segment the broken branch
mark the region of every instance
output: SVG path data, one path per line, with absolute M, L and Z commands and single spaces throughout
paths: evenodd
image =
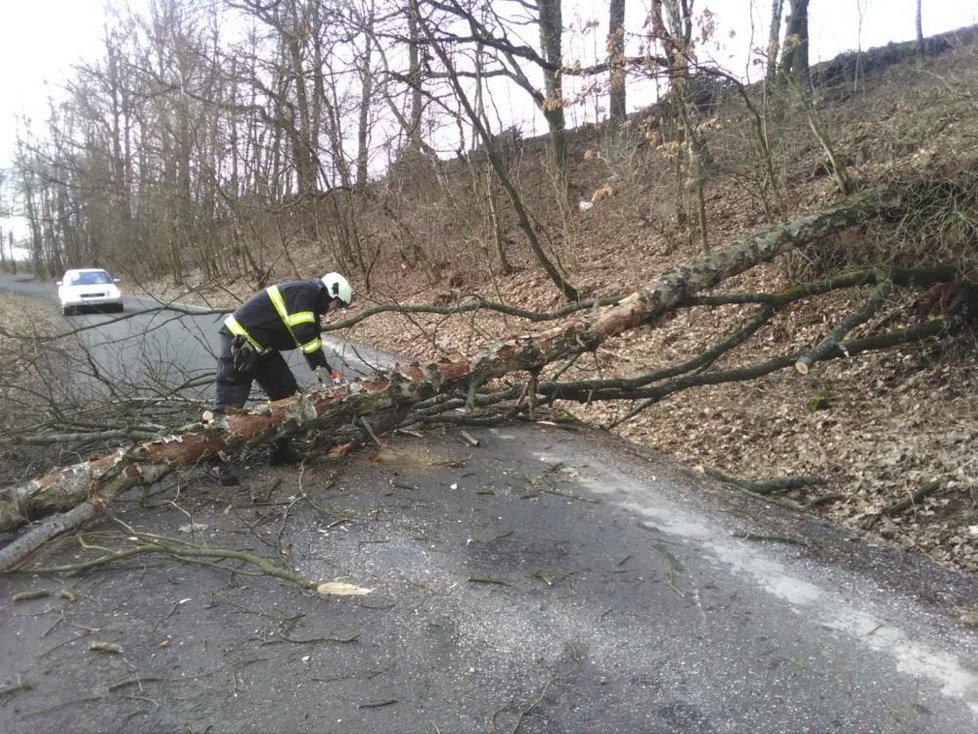
M 869 320 L 877 311 L 892 291 L 893 283 L 888 279 L 882 282 L 860 308 L 853 312 L 846 318 L 832 329 L 827 337 L 810 351 L 802 355 L 795 363 L 795 369 L 802 375 L 808 374 L 811 365 L 823 359 L 834 350 L 839 350 L 844 356 L 849 357 L 849 352 L 841 342 L 842 338 L 857 326 Z

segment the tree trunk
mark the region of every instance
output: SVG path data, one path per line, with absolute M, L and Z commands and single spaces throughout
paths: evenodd
M 766 81 L 771 84 L 776 80 L 777 74 L 777 65 L 781 23 L 783 14 L 783 0 L 772 0 L 772 11 L 767 52 L 766 69 Z
M 373 26 L 374 18 L 372 13 L 368 16 L 365 31 L 366 37 L 362 60 L 360 106 L 358 118 L 357 137 L 356 186 L 361 189 L 366 187 L 368 179 L 369 143 L 371 99 L 373 95 L 374 79 L 373 71 L 371 67 L 373 46 Z
M 793 76 L 804 96 L 808 96 L 810 83 L 809 74 L 809 53 L 808 14 L 809 0 L 790 0 L 790 12 L 786 29 L 786 38 L 783 49 L 782 71 Z
M 419 31 L 419 16 L 418 0 L 408 0 L 407 10 L 409 35 L 408 44 L 408 82 L 411 89 L 411 99 L 409 112 L 408 149 L 418 154 L 422 148 L 422 120 L 423 104 L 421 84 L 422 80 L 422 71 L 420 57 L 420 49 L 422 41 Z
M 607 43 L 608 49 L 610 73 L 609 84 L 609 118 L 611 131 L 617 131 L 626 120 L 626 78 L 624 60 L 624 44 L 625 0 L 611 0 L 609 7 L 609 34 Z
M 551 156 L 558 193 L 562 200 L 566 198 L 568 185 L 564 104 L 560 71 L 544 67 L 543 72 L 545 95 L 542 105 L 542 111 L 547 122 Z M 562 64 L 562 23 L 561 0 L 536 0 L 539 13 L 539 26 L 542 56 L 550 64 L 559 68 Z
M 691 100 L 689 88 L 691 59 L 693 51 L 692 18 L 689 5 L 673 0 L 655 0 L 649 17 L 655 34 L 662 45 L 669 64 L 669 77 L 676 121 L 680 131 L 683 150 L 676 158 L 677 184 L 677 222 L 684 227 L 689 223 L 685 202 L 689 193 L 693 195 L 693 203 L 697 226 L 704 252 L 709 253 L 705 204 L 705 189 L 708 171 L 713 167 L 713 159 L 705 140 L 696 123 L 694 106 Z M 663 5 L 667 11 L 667 16 L 663 16 Z
M 922 23 L 922 0 L 916 0 L 916 8 L 915 21 L 917 45 L 917 52 L 918 62 L 924 58 L 925 54 L 925 44 Z

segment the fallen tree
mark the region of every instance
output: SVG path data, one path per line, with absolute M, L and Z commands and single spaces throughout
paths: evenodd
M 52 512 L 67 511 L 21 535 L 0 551 L 0 568 L 13 569 L 45 541 L 96 516 L 108 502 L 133 487 L 152 484 L 176 469 L 189 467 L 220 452 L 235 454 L 280 437 L 323 428 L 351 440 L 411 423 L 439 420 L 445 412 L 465 404 L 472 410 L 507 405 L 503 415 L 513 415 L 513 403 L 533 408 L 537 399 L 602 400 L 622 399 L 643 400 L 645 405 L 692 386 L 754 377 L 794 365 L 801 373 L 817 362 L 872 349 L 882 349 L 940 335 L 949 327 L 940 317 L 919 325 L 846 342 L 847 332 L 866 320 L 892 286 L 952 281 L 960 266 L 913 270 L 866 271 L 794 288 L 780 294 L 698 296 L 702 292 L 796 248 L 899 209 L 901 198 L 896 191 L 869 189 L 856 194 L 827 209 L 797 219 L 675 269 L 628 296 L 584 316 L 578 313 L 547 329 L 486 344 L 472 357 L 409 365 L 349 385 L 325 388 L 272 404 L 262 410 L 236 412 L 220 419 L 188 425 L 171 435 L 124 448 L 45 475 L 27 483 L 0 490 L 0 530 L 8 531 Z M 719 305 L 739 302 L 757 304 L 759 312 L 738 329 L 692 360 L 629 380 L 560 382 L 558 373 L 540 382 L 543 369 L 597 348 L 607 340 L 630 329 L 649 325 L 678 308 L 690 305 Z M 836 288 L 875 285 L 868 302 L 811 350 L 773 358 L 752 366 L 709 372 L 707 367 L 762 328 L 778 309 L 801 298 Z M 494 380 L 515 372 L 529 373 L 526 386 L 499 386 Z

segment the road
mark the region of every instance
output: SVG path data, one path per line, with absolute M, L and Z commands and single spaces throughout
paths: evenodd
M 75 576 L 20 575 L 0 577 L 0 656 L 6 661 L 0 687 L 0 731 L 389 732 L 745 732 L 923 732 L 969 734 L 978 731 L 978 635 L 958 618 L 978 610 L 978 582 L 816 518 L 716 484 L 680 464 L 591 429 L 524 423 L 490 429 L 432 430 L 424 436 L 394 435 L 339 462 L 313 452 L 303 468 L 246 467 L 242 488 L 219 488 L 188 472 L 144 498 L 115 504 L 115 518 L 90 529 L 97 546 L 127 547 L 133 533 L 150 533 L 201 547 L 248 550 L 320 581 L 342 580 L 372 590 L 365 596 L 323 597 L 277 580 L 163 557 L 144 557 Z M 96 551 L 70 539 L 35 560 L 46 564 L 75 562 Z M 14 601 L 16 593 L 46 591 L 50 596 Z M 116 653 L 100 652 L 93 642 L 117 645 Z

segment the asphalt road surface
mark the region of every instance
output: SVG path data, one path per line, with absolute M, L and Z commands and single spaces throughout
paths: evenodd
M 969 734 L 978 730 L 978 635 L 959 619 L 978 610 L 978 582 L 808 516 L 718 485 L 664 457 L 655 456 L 593 430 L 525 423 L 493 429 L 433 431 L 421 438 L 401 434 L 338 462 L 312 452 L 303 467 L 270 468 L 257 456 L 239 488 L 219 488 L 189 471 L 145 498 L 130 497 L 113 505 L 114 516 L 45 550 L 36 563 L 72 563 L 127 544 L 139 532 L 202 548 L 248 551 L 318 581 L 339 580 L 372 590 L 364 596 L 325 597 L 273 578 L 165 556 L 140 556 L 72 576 L 19 574 L 0 577 L 0 732 L 678 732 L 924 732 Z M 49 592 L 48 596 L 14 599 L 25 592 Z

